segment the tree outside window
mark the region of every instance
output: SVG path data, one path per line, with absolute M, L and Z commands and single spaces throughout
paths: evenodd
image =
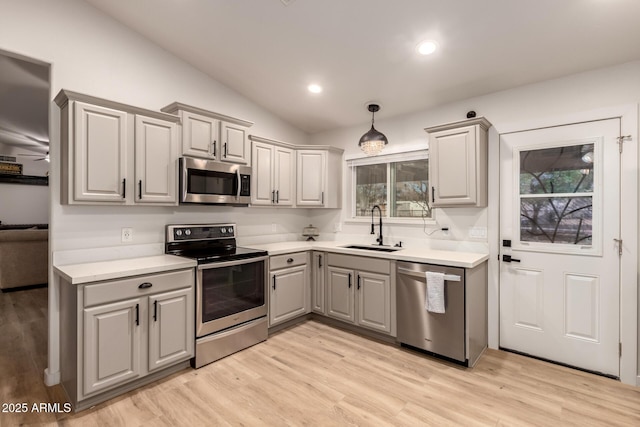
M 428 178 L 428 159 L 423 159 L 406 161 L 381 163 L 369 165 L 355 166 L 355 197 L 356 201 L 355 212 L 355 217 L 365 217 L 371 215 L 371 210 L 374 205 L 380 206 L 383 216 L 399 218 L 432 218 L 432 210 L 429 203 Z

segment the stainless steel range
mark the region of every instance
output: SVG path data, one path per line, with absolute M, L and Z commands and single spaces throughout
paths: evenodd
M 236 243 L 235 224 L 188 224 L 186 225 L 168 225 L 166 231 L 166 253 L 191 258 L 197 260 L 196 287 L 196 353 L 191 365 L 197 368 L 265 340 L 267 336 L 267 312 L 266 297 L 268 277 L 267 266 L 268 255 L 266 251 L 237 247 Z

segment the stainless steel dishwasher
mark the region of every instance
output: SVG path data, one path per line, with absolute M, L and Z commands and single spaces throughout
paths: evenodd
M 467 366 L 473 367 L 487 346 L 487 262 L 483 262 L 472 268 L 463 268 L 405 262 L 398 262 L 396 279 L 397 307 L 397 339 L 402 344 L 457 361 Z M 428 312 L 425 307 L 426 289 L 426 271 L 445 273 L 444 298 L 446 312 L 441 314 Z

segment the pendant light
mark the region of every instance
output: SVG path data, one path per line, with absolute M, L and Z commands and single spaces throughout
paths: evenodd
M 369 104 L 367 107 L 372 114 L 372 122 L 371 129 L 361 137 L 358 145 L 366 155 L 370 156 L 379 154 L 388 142 L 387 137 L 383 134 L 374 128 L 374 120 L 375 112 L 380 111 L 380 106 L 377 104 Z

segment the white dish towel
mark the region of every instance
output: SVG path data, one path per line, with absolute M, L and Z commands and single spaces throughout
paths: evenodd
M 435 313 L 445 313 L 444 283 L 444 273 L 434 272 L 427 271 L 426 274 L 427 290 L 426 294 L 425 309 L 430 312 Z

